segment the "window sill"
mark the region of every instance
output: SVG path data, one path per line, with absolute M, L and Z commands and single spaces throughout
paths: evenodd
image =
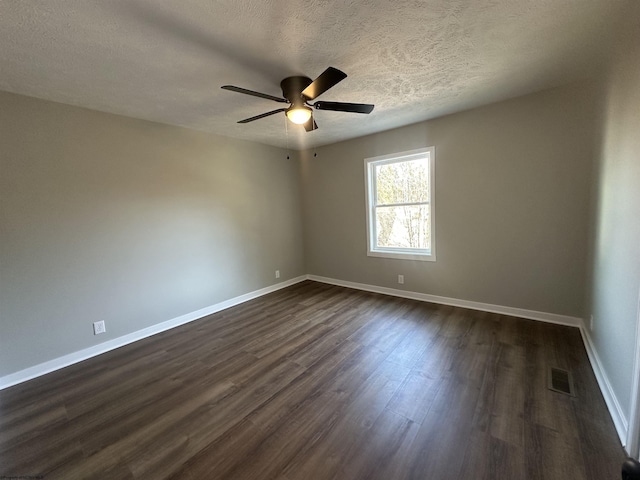
M 377 257 L 398 259 L 405 260 L 422 261 L 426 261 L 435 262 L 436 260 L 435 254 L 403 253 L 405 252 L 379 251 L 368 251 L 367 254 L 368 256 Z

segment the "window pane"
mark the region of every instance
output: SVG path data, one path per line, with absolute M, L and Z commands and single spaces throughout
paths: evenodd
M 380 165 L 376 166 L 376 190 L 377 194 L 376 203 L 379 205 L 405 203 L 428 202 L 429 198 L 429 179 L 428 162 L 425 158 L 416 160 L 405 161 Z
M 417 206 L 376 207 L 376 221 L 377 247 L 431 249 L 430 214 L 430 205 L 419 205 Z

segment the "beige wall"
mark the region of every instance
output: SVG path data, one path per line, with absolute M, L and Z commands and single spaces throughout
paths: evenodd
M 304 152 L 301 171 L 305 226 L 305 254 L 308 273 L 338 279 L 492 304 L 581 317 L 583 312 L 588 245 L 589 201 L 596 126 L 595 86 L 589 85 L 572 85 L 349 141 Z M 366 252 L 364 158 L 414 149 L 433 145 L 436 149 L 436 230 L 437 262 L 423 262 L 367 257 Z M 405 285 L 397 285 L 397 274 L 405 275 Z
M 305 273 L 479 302 L 574 316 L 595 313 L 593 340 L 619 400 L 628 408 L 631 352 L 640 276 L 638 265 L 638 152 L 638 37 L 628 37 L 608 86 L 604 126 L 599 125 L 598 89 L 592 84 L 573 85 L 302 153 L 302 161 L 287 160 L 284 150 L 0 92 L 0 377 L 275 283 L 274 269 L 280 269 L 283 281 Z M 436 146 L 437 262 L 417 262 L 367 257 L 364 200 L 364 158 L 428 146 Z M 590 206 L 597 199 L 592 270 L 588 261 Z M 93 336 L 91 322 L 105 319 L 108 333 Z M 598 171 L 602 177 L 597 192 L 592 191 L 592 179 Z M 405 286 L 396 284 L 398 274 L 405 274 Z
M 638 319 L 638 308 L 640 285 L 640 21 L 640 4 L 634 3 L 627 16 L 627 25 L 619 27 L 621 32 L 613 67 L 607 82 L 602 131 L 602 147 L 598 160 L 599 187 L 596 194 L 595 231 L 595 247 L 593 261 L 593 281 L 590 287 L 590 300 L 587 313 L 594 315 L 594 329 L 590 334 L 617 399 L 628 419 L 630 414 L 631 385 L 633 361 L 635 351 L 634 336 Z
M 304 274 L 297 161 L 287 159 L 284 150 L 4 93 L 0 93 L 0 377 L 275 283 L 274 269 L 281 269 L 281 281 Z M 107 334 L 93 336 L 92 321 L 106 320 Z

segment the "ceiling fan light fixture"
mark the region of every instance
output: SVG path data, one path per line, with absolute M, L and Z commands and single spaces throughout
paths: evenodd
M 306 123 L 311 118 L 312 112 L 311 108 L 304 106 L 296 106 L 290 108 L 286 110 L 286 116 L 292 123 L 301 125 Z

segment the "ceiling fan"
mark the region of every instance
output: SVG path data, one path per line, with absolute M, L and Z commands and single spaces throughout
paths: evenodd
M 347 77 L 345 73 L 333 67 L 328 67 L 323 73 L 314 80 L 304 76 L 294 76 L 283 79 L 280 84 L 283 94 L 282 98 L 230 85 L 220 87 L 223 89 L 267 99 L 291 105 L 286 108 L 281 108 L 239 121 L 238 123 L 247 123 L 279 113 L 284 112 L 289 120 L 296 124 L 302 124 L 307 132 L 312 131 L 318 128 L 312 114 L 312 109 L 369 114 L 374 109 L 374 105 L 368 104 L 318 101 L 314 103 L 309 103 Z

